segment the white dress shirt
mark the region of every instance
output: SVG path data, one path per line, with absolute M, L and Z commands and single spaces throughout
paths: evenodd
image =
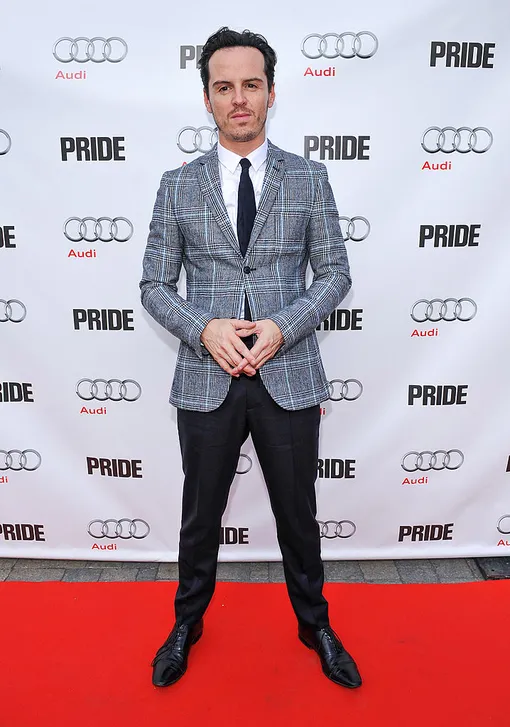
M 238 191 L 241 174 L 240 160 L 244 158 L 225 148 L 218 142 L 219 175 L 224 203 L 235 234 L 237 239 L 237 219 Z M 254 189 L 256 209 L 259 204 L 266 167 L 268 146 L 267 139 L 261 145 L 245 157 L 251 162 L 249 173 Z
M 237 238 L 238 191 L 241 174 L 240 160 L 246 157 L 250 162 L 249 174 L 254 188 L 255 202 L 257 210 L 258 209 L 267 162 L 267 138 L 263 144 L 246 156 L 242 157 L 235 153 L 225 148 L 218 142 L 219 173 L 222 193 L 226 209 L 236 237 Z M 244 317 L 244 301 L 243 308 L 242 317 Z

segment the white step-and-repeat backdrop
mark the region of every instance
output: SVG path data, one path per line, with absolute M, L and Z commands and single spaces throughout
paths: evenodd
M 182 480 L 175 411 L 167 402 L 178 343 L 146 315 L 139 302 L 138 282 L 151 213 L 162 171 L 187 163 L 215 143 L 214 122 L 205 110 L 196 62 L 205 39 L 221 25 L 262 32 L 277 51 L 276 102 L 269 119 L 269 138 L 280 147 L 326 164 L 337 201 L 354 280 L 351 294 L 318 331 L 331 389 L 324 405 L 318 476 L 318 515 L 325 559 L 445 557 L 510 553 L 510 392 L 508 328 L 510 257 L 508 241 L 510 6 L 497 0 L 358 1 L 320 0 L 314 3 L 235 2 L 180 4 L 148 0 L 141 5 L 115 0 L 92 0 L 85 4 L 30 1 L 3 7 L 0 36 L 0 556 L 167 561 L 176 560 Z M 275 530 L 259 465 L 249 440 L 243 450 L 222 530 L 222 560 L 279 559 Z

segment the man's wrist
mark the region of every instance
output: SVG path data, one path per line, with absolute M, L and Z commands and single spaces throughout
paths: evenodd
M 202 337 L 207 327 L 211 321 L 212 320 L 216 320 L 215 318 L 211 318 L 201 332 L 199 342 L 200 340 L 200 347 L 201 345 L 204 349 L 205 347 L 205 345 L 202 340 Z

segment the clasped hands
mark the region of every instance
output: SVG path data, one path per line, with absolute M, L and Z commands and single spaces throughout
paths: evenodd
M 284 342 L 283 336 L 278 325 L 269 319 L 254 322 L 245 320 L 233 319 L 213 319 L 207 324 L 201 335 L 201 341 L 221 368 L 231 375 L 238 378 L 242 372 L 252 377 L 261 366 L 275 355 Z M 242 339 L 254 334 L 258 337 L 252 349 L 248 349 Z

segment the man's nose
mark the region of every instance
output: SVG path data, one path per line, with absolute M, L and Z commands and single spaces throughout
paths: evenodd
M 234 88 L 234 95 L 232 100 L 235 106 L 236 105 L 244 105 L 246 102 L 246 98 L 244 88 L 240 87 L 241 88 Z

